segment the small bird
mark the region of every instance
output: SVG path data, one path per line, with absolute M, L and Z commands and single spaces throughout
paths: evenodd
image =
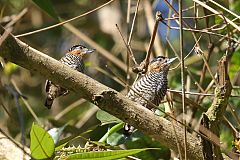
M 165 95 L 167 90 L 168 84 L 167 76 L 171 63 L 177 58 L 172 58 L 170 59 L 166 57 L 162 56 L 158 56 L 151 61 L 148 66 L 146 74 L 144 75 L 138 80 L 134 83 L 130 89 L 130 90 L 127 95 L 130 100 L 137 102 L 143 106 L 153 111 L 154 111 L 154 107 L 147 101 L 149 101 L 158 106 Z M 128 124 L 125 124 L 124 128 L 125 132 L 125 133 L 130 134 L 132 133 L 134 128 Z
M 84 71 L 84 63 L 83 59 L 85 55 L 91 53 L 95 51 L 95 49 L 89 49 L 82 45 L 75 45 L 71 47 L 65 55 L 65 56 L 60 59 L 59 61 L 64 64 L 72 68 L 73 69 L 83 73 Z M 66 95 L 69 91 L 61 87 L 60 85 L 56 84 L 55 84 L 49 80 L 46 81 L 45 89 L 47 93 L 47 97 L 45 102 L 45 106 L 49 109 L 51 109 L 51 107 L 55 98 Z

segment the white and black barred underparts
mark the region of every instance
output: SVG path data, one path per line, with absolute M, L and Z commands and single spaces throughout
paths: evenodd
M 67 65 L 75 70 L 79 71 L 80 72 L 84 72 L 84 63 L 82 57 L 76 55 L 70 54 L 72 53 L 67 53 L 65 56 L 60 59 L 60 62 L 66 65 Z
M 152 72 L 154 73 L 147 74 L 142 77 L 137 81 L 133 84 L 128 94 L 129 99 L 133 100 L 133 101 L 137 102 L 145 107 L 150 108 L 148 109 L 154 108 L 146 101 L 149 101 L 158 106 L 165 95 L 167 90 L 167 82 L 168 84 L 167 77 L 167 73 L 163 72 Z

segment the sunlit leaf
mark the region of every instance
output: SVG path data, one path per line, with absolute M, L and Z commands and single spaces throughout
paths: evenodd
M 44 159 L 52 157 L 52 156 L 54 152 L 54 143 L 53 139 L 49 133 L 39 126 L 33 123 L 30 134 L 30 142 L 31 140 L 30 146 L 31 156 L 36 159 Z
M 89 152 L 74 154 L 71 155 L 66 158 L 69 160 L 77 159 L 86 160 L 102 160 L 102 159 L 106 160 L 110 160 L 117 159 L 132 155 L 136 154 L 140 152 L 148 150 L 149 149 L 132 149 L 128 150 L 121 150 L 105 151 Z
M 60 145 L 56 146 L 55 151 L 56 152 L 60 150 L 67 145 L 68 142 L 67 142 L 65 143 L 64 143 Z
M 110 135 L 118 131 L 123 128 L 124 124 L 124 122 L 120 122 L 122 123 L 119 123 L 115 125 L 107 131 L 107 133 L 98 141 L 101 142 L 105 142 Z
M 18 67 L 16 64 L 9 62 L 5 64 L 7 65 L 4 66 L 4 72 L 7 76 L 8 75 L 14 72 Z

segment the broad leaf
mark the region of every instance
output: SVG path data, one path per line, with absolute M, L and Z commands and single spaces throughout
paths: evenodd
M 52 157 L 52 156 L 54 152 L 54 141 L 50 134 L 42 128 L 39 126 L 33 123 L 30 134 L 30 142 L 31 140 L 30 146 L 31 156 L 35 159 L 44 159 Z
M 105 151 L 89 152 L 74 154 L 71 155 L 66 158 L 69 160 L 74 160 L 78 159 L 85 160 L 102 160 L 102 159 L 106 160 L 110 160 L 117 159 L 132 155 L 136 154 L 140 152 L 148 150 L 149 149 L 131 149 L 129 150 L 121 150 Z
M 9 62 L 5 64 L 7 65 L 4 66 L 4 73 L 7 75 L 9 75 L 15 71 L 20 67 L 15 64 L 10 62 Z

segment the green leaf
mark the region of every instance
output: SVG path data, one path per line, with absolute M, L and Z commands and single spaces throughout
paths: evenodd
M 141 148 L 158 148 L 158 150 L 149 150 L 136 154 L 135 156 L 140 159 L 147 160 L 154 160 L 159 159 L 166 160 L 171 159 L 171 154 L 170 150 L 162 145 L 162 144 L 155 140 L 150 137 L 146 136 L 142 136 L 141 138 L 136 141 L 129 142 L 125 143 L 126 148 L 130 149 Z
M 67 145 L 68 142 L 61 144 L 57 146 L 56 145 L 55 152 L 56 152 L 60 150 Z
M 4 73 L 7 75 L 9 75 L 15 71 L 20 67 L 15 64 L 10 62 L 9 62 L 5 64 L 7 65 L 4 66 Z
M 50 16 L 56 19 L 56 20 L 60 20 L 59 19 L 50 0 L 33 0 L 34 3 L 43 10 Z
M 101 121 L 101 124 L 104 125 L 114 123 L 118 123 L 122 122 L 121 120 L 104 111 L 103 110 L 99 110 L 96 115 L 96 118 Z
M 68 137 L 66 137 L 60 140 L 55 146 L 55 151 L 58 151 L 62 148 L 68 143 L 71 141 L 75 140 L 76 139 L 81 138 L 85 140 L 86 139 L 82 136 L 89 133 L 93 131 L 98 125 L 96 125 L 91 127 L 90 126 L 89 130 L 88 130 L 84 132 L 79 135 L 72 135 Z
M 123 127 L 125 123 L 124 122 L 120 122 L 122 123 L 119 123 L 115 125 L 110 129 L 108 131 L 99 141 L 100 142 L 105 142 L 110 135 L 118 131 L 123 128 Z
M 139 130 L 135 131 L 131 134 L 132 135 L 127 136 L 122 132 L 124 131 L 116 132 L 110 135 L 107 139 L 107 144 L 111 145 L 112 146 L 116 146 L 122 144 L 128 143 L 129 142 L 136 141 L 142 138 L 143 137 L 144 137 L 143 133 L 142 133 Z M 135 147 L 138 148 L 140 147 Z M 144 148 L 143 146 L 142 148 Z
M 128 156 L 139 153 L 140 152 L 148 150 L 150 148 L 146 148 L 144 149 L 138 149 L 122 150 L 105 151 L 89 152 L 82 153 L 74 154 L 73 154 L 67 157 L 66 159 L 71 160 L 81 159 L 82 160 L 102 160 L 102 159 L 106 160 L 110 160 L 122 158 Z
M 44 159 L 52 157 L 52 156 L 54 152 L 54 143 L 53 139 L 48 132 L 44 130 L 44 129 L 37 125 L 33 123 L 30 134 L 30 142 L 31 140 L 30 146 L 31 156 L 35 159 Z

